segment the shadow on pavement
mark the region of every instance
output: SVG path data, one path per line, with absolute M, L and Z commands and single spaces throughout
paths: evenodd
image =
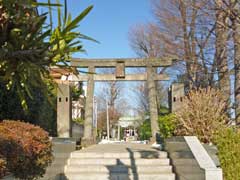
M 125 165 L 124 163 L 119 160 L 121 159 L 117 159 L 117 161 L 116 165 L 112 165 L 106 166 L 109 172 L 109 180 L 130 180 L 129 173 L 129 166 Z

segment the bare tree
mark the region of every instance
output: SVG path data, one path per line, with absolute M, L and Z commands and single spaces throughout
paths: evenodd
M 169 36 L 167 39 L 166 35 L 162 34 L 154 23 L 149 23 L 147 24 L 138 24 L 132 27 L 129 32 L 129 41 L 130 45 L 137 55 L 144 58 L 149 57 L 159 57 L 159 58 L 163 57 L 176 55 L 176 53 L 175 49 L 171 48 L 173 46 L 169 46 L 169 44 L 164 42 L 169 40 L 169 41 L 173 42 L 170 38 Z
M 129 37 L 130 44 L 136 54 L 142 57 L 173 57 L 183 61 L 177 65 L 182 71 L 182 76 L 190 89 L 195 89 L 201 87 L 206 87 L 210 86 L 216 88 L 220 88 L 230 100 L 231 89 L 234 89 L 236 121 L 240 122 L 240 4 L 239 0 L 152 0 L 152 11 L 156 21 L 145 25 L 137 25 L 130 30 Z M 234 76 L 234 88 L 232 87 L 230 79 L 232 73 Z
M 132 88 L 132 92 L 134 93 L 136 103 L 136 107 L 139 114 L 143 115 L 147 113 L 149 113 L 150 109 L 149 108 L 149 96 L 148 92 L 147 83 L 145 82 L 138 84 Z M 161 108 L 161 107 L 167 105 L 168 96 L 166 87 L 165 87 L 160 83 L 158 83 L 158 85 L 156 88 L 157 92 L 158 110 L 159 112 Z
M 221 23 L 221 27 L 222 26 L 231 30 L 231 33 L 229 34 L 231 42 L 229 43 L 233 46 L 232 47 L 228 47 L 233 54 L 232 58 L 233 60 L 233 71 L 232 69 L 234 76 L 234 95 L 235 99 L 234 100 L 235 106 L 235 110 L 236 122 L 239 123 L 240 121 L 240 3 L 238 0 L 215 0 L 217 4 L 220 1 L 222 5 L 218 7 L 220 12 L 221 11 L 224 15 L 225 13 L 225 21 Z M 229 54 L 228 58 L 230 59 L 231 57 Z
M 105 129 L 106 125 L 106 120 L 107 102 L 108 104 L 108 110 L 109 114 L 110 126 L 113 126 L 118 120 L 121 114 L 117 107 L 120 102 L 121 104 L 122 96 L 123 84 L 120 82 L 114 81 L 110 81 L 108 82 L 104 82 L 102 86 L 101 85 L 102 89 L 99 89 L 97 96 L 99 100 L 98 103 L 99 114 L 99 118 L 98 119 L 99 123 L 98 127 L 101 128 Z M 104 69 L 100 71 L 102 72 L 100 73 L 108 74 L 112 74 L 114 73 L 114 69 Z
M 149 113 L 150 109 L 149 110 L 148 92 L 146 82 L 142 82 L 144 83 L 138 84 L 131 89 L 133 91 L 135 98 L 132 99 L 135 99 L 136 108 L 138 112 L 141 115 L 145 115 L 143 114 Z
M 223 5 L 222 0 L 152 0 L 152 9 L 157 23 L 152 23 L 145 25 L 138 25 L 131 29 L 129 35 L 130 45 L 136 53 L 141 56 L 148 57 L 152 56 L 157 57 L 173 57 L 183 61 L 183 63 L 177 63 L 178 69 L 184 69 L 189 87 L 194 88 L 210 86 L 217 86 L 225 90 L 229 93 L 230 89 L 227 52 L 228 28 L 222 25 L 226 22 L 226 13 L 221 9 Z

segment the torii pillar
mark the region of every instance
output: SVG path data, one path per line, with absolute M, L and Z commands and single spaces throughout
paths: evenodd
M 84 127 L 84 131 L 83 144 L 87 146 L 87 145 L 95 143 L 95 138 L 93 135 L 93 106 L 94 88 L 94 77 L 95 67 L 93 66 L 89 66 L 88 69 L 89 75 L 88 73 L 87 90 L 86 105 Z
M 156 75 L 155 68 L 151 66 L 148 66 L 147 69 L 147 79 L 148 95 L 149 103 L 150 113 L 151 127 L 152 137 L 151 141 L 154 142 L 158 141 L 159 135 L 158 115 L 157 97 L 156 88 L 155 77 Z

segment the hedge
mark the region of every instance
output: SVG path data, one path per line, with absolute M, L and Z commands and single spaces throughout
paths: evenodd
M 29 180 L 37 178 L 43 176 L 48 165 L 52 162 L 52 158 L 51 141 L 49 140 L 48 133 L 39 127 L 26 123 L 18 121 L 13 121 L 5 120 L 0 123 L 0 156 L 4 157 L 6 161 L 6 167 L 9 172 L 13 174 L 16 178 Z
M 224 180 L 240 180 L 240 135 L 240 131 L 236 129 L 223 127 L 215 136 L 214 139 L 214 145 L 215 143 L 218 149 L 218 157 L 220 161 L 221 165 L 221 167 L 223 170 Z

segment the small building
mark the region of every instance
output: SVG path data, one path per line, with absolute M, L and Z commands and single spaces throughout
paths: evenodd
M 73 119 L 80 118 L 84 118 L 84 116 L 85 110 L 84 112 L 85 104 L 85 98 L 86 100 L 85 96 L 81 95 L 80 95 L 79 99 L 75 101 L 72 101 L 72 117 Z
M 138 132 L 137 130 L 138 128 L 141 124 L 143 120 L 143 118 L 139 116 L 123 116 L 125 117 L 120 117 L 118 122 L 118 126 L 122 128 L 123 128 L 123 137 L 125 141 L 134 141 L 138 140 Z
M 72 74 L 71 70 L 68 69 L 63 67 L 53 66 L 52 67 L 51 66 L 49 70 L 50 72 L 50 76 L 53 77 L 54 81 L 59 84 L 69 84 L 69 80 L 71 79 L 71 74 Z

